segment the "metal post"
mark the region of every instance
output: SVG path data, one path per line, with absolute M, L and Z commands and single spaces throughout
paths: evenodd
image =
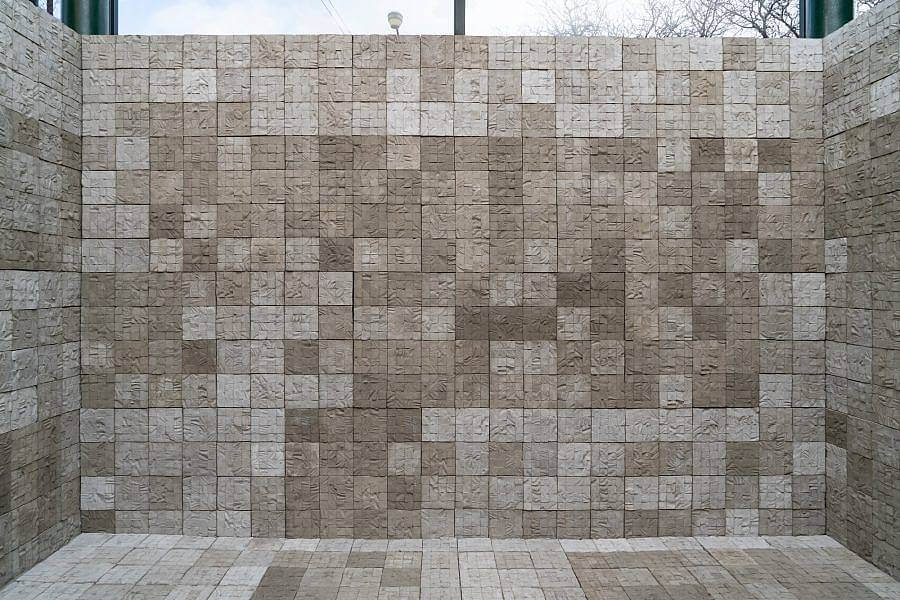
M 853 19 L 854 11 L 853 0 L 825 0 L 825 33 L 827 35 L 835 31 Z
M 810 38 L 823 38 L 825 35 L 825 0 L 800 0 L 806 3 L 805 18 L 806 16 L 806 35 Z
M 62 22 L 80 34 L 89 35 L 109 35 L 117 33 L 117 16 L 115 8 L 116 0 L 61 0 Z
M 807 0 L 799 0 L 799 38 L 808 38 L 807 23 Z
M 822 38 L 836 30 L 853 19 L 853 0 L 800 0 L 801 32 L 801 37 Z
M 454 0 L 454 35 L 465 35 L 465 0 Z

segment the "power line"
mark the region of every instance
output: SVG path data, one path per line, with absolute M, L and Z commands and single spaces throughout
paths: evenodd
M 343 29 L 341 25 L 329 7 L 324 0 L 319 0 L 324 8 L 341 33 L 344 33 Z
M 350 33 L 349 29 L 337 9 L 331 1 L 332 0 L 319 0 L 337 26 L 341 33 L 348 34 Z
M 343 28 L 329 7 L 324 0 L 320 0 L 322 5 L 331 18 L 335 23 L 341 33 L 345 33 L 344 32 Z
M 332 0 L 326 0 L 331 6 L 346 31 L 347 35 L 351 33 L 351 28 L 347 25 L 340 12 L 337 8 Z

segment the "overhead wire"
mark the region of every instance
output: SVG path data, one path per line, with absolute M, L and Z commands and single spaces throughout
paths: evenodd
M 327 0 L 334 10 L 342 24 L 343 24 L 346 31 L 349 35 L 351 32 L 351 28 L 347 24 L 342 15 L 335 4 L 334 4 L 333 0 Z
M 326 0 L 320 0 L 320 2 L 325 9 L 328 14 L 337 26 L 341 34 L 345 32 L 343 27 L 329 6 L 326 2 Z
M 333 3 L 332 0 L 319 0 L 322 4 L 342 33 L 349 34 L 350 30 L 337 8 Z

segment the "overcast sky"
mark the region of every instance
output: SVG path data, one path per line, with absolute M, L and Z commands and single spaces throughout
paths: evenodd
M 331 16 L 325 7 L 329 0 L 119 0 L 119 34 L 187 34 L 337 33 L 341 31 L 337 20 Z M 406 34 L 452 34 L 452 0 L 330 0 L 351 33 L 391 33 L 386 16 L 389 11 L 398 10 L 405 16 L 400 32 Z M 467 0 L 467 34 L 478 35 L 531 33 L 539 18 L 529 0 Z

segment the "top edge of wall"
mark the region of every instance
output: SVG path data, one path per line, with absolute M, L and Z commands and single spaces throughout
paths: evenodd
M 558 35 L 498 35 L 412 34 L 397 35 L 392 33 L 341 34 L 330 32 L 318 33 L 254 33 L 232 34 L 201 34 L 197 33 L 171 34 L 81 34 L 83 39 L 98 41 L 126 38 L 158 40 L 190 39 L 197 42 L 228 39 L 235 42 L 248 41 L 252 38 L 275 40 L 313 40 L 325 38 L 337 41 L 348 41 L 370 39 L 382 39 L 402 43 L 416 39 L 438 40 L 473 41 L 504 40 L 509 42 L 523 41 L 573 40 L 573 44 L 578 43 L 587 43 L 592 40 L 603 42 L 639 41 L 646 40 L 658 42 L 670 40 L 699 41 L 707 40 L 754 41 L 766 44 L 786 44 L 792 41 L 802 40 L 821 42 L 821 39 L 788 37 L 774 38 L 764 38 L 753 36 L 719 36 L 701 37 L 683 36 L 649 37 L 611 36 L 592 35 L 588 36 Z
M 826 68 L 836 65 L 843 59 L 858 53 L 866 49 L 874 42 L 882 39 L 896 31 L 900 31 L 900 0 L 886 0 L 862 14 L 824 38 L 824 62 Z
M 26 0 L 0 0 L 0 56 L 16 56 L 12 53 L 19 50 L 15 45 L 12 35 L 5 31 L 15 32 L 40 48 L 80 68 L 81 64 L 81 36 L 58 19 L 40 8 L 35 6 Z M 0 59 L 0 65 L 5 63 Z
M 146 68 L 297 68 L 342 67 L 378 68 L 577 69 L 641 71 L 734 70 L 785 71 L 822 71 L 822 42 L 818 39 L 702 38 L 514 37 L 413 36 L 364 35 L 257 35 L 223 36 L 204 35 L 160 36 L 132 35 L 83 37 L 83 69 Z

